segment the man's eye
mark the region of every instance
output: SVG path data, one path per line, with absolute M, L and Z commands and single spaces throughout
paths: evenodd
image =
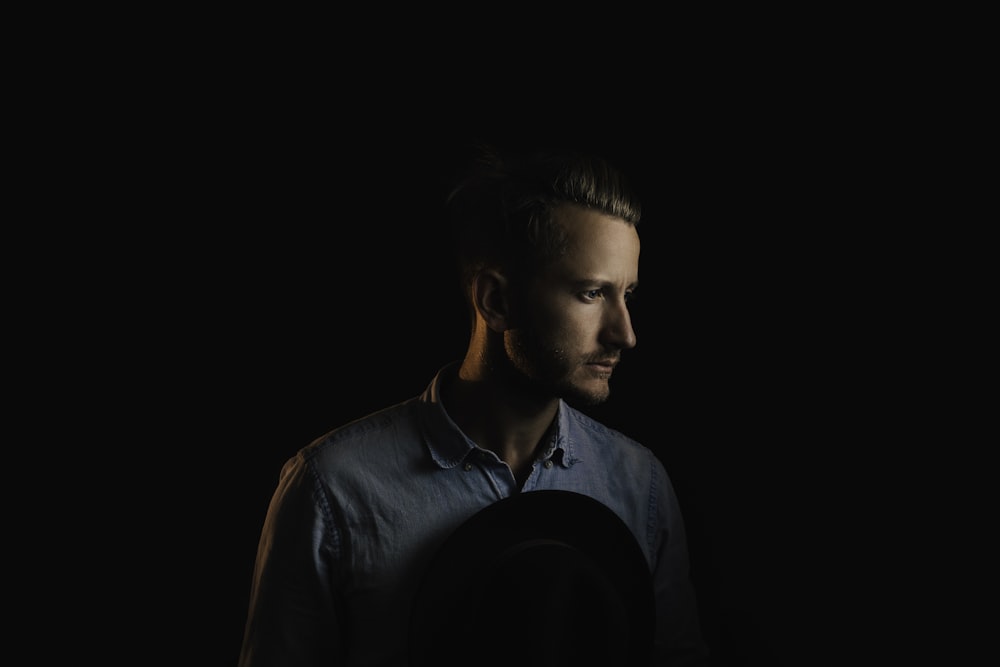
M 624 300 L 626 304 L 633 302 L 636 298 L 636 293 L 630 290 L 625 292 L 624 296 Z
M 595 289 L 593 290 L 588 290 L 583 293 L 584 297 L 590 300 L 594 300 L 600 297 L 603 291 L 599 289 Z

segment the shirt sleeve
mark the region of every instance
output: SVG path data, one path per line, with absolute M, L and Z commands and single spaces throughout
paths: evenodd
M 308 461 L 300 454 L 285 463 L 267 511 L 259 542 L 252 582 L 248 615 L 239 663 L 240 667 L 287 667 L 343 664 L 342 604 L 335 593 L 334 570 L 338 548 L 336 528 L 317 477 Z
M 674 488 L 661 462 L 653 456 L 652 496 L 651 501 L 656 509 L 653 516 L 655 556 L 653 578 L 656 607 L 656 628 L 654 644 L 655 664 L 682 667 L 709 665 L 709 652 L 701 631 L 699 613 L 694 586 L 690 576 L 690 563 L 684 522 Z

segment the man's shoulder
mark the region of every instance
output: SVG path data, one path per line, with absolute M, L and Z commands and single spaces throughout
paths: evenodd
M 613 442 L 618 443 L 624 448 L 638 452 L 648 450 L 645 446 L 637 440 L 623 432 L 611 427 L 606 424 L 576 408 L 564 403 L 563 406 L 570 431 L 570 437 L 579 434 L 603 443 Z
M 566 444 L 571 459 L 586 459 L 603 461 L 606 466 L 625 467 L 635 470 L 645 470 L 652 466 L 662 466 L 652 449 L 633 437 L 577 409 L 566 406 L 565 435 L 568 439 Z
M 419 399 L 413 398 L 378 410 L 336 427 L 314 440 L 301 451 L 302 456 L 307 459 L 333 459 L 354 454 L 377 443 L 395 442 L 418 434 L 418 421 L 416 409 Z

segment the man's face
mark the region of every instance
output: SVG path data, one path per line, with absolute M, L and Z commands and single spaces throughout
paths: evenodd
M 505 332 L 505 345 L 508 357 L 515 368 L 538 389 L 583 405 L 593 405 L 606 401 L 610 392 L 609 379 L 623 349 L 635 347 L 636 340 L 626 303 L 637 285 L 640 244 L 636 229 L 622 220 L 572 205 L 564 205 L 556 211 L 556 219 L 568 229 L 569 241 L 567 253 L 545 268 L 531 284 L 524 297 L 526 301 L 517 305 L 513 328 Z

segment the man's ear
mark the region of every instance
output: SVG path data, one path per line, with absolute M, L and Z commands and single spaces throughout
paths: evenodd
M 509 282 L 503 274 L 494 269 L 484 269 L 477 274 L 473 280 L 472 289 L 472 296 L 475 307 L 480 316 L 493 331 L 500 333 L 510 328 Z

